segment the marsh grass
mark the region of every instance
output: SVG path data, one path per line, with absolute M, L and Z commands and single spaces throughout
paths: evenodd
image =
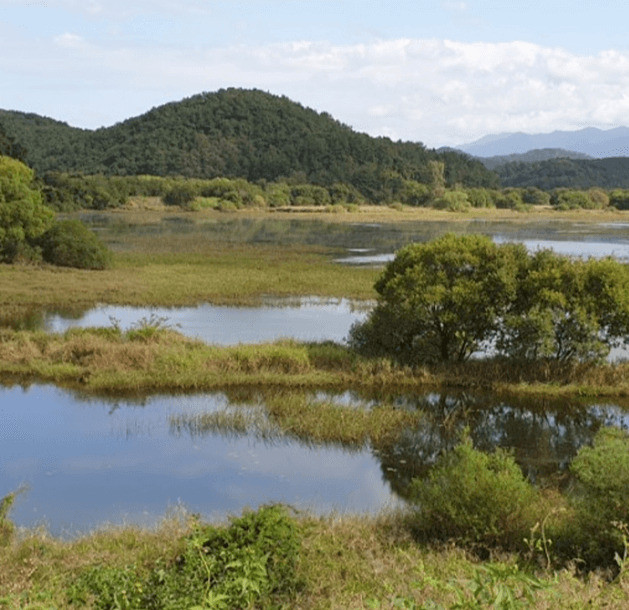
M 278 246 L 212 243 L 199 236 L 176 235 L 152 240 L 148 244 L 144 238 L 131 252 L 116 252 L 111 270 L 89 271 L 48 266 L 33 267 L 16 265 L 0 265 L 0 324 L 8 325 L 39 311 L 60 308 L 86 310 L 100 304 L 173 307 L 210 303 L 218 305 L 258 305 L 263 297 L 315 296 L 337 298 L 370 299 L 374 298 L 373 285 L 377 272 L 373 269 L 356 269 L 334 263 L 329 250 L 304 246 Z
M 629 584 L 624 577 L 610 582 L 592 573 L 587 579 L 576 578 L 570 569 L 554 571 L 535 571 L 523 564 L 521 556 L 503 553 L 482 564 L 462 549 L 451 545 L 419 545 L 413 538 L 408 527 L 406 512 L 391 510 L 376 516 L 332 514 L 320 517 L 304 514 L 290 518 L 300 539 L 293 582 L 289 598 L 258 597 L 256 608 L 296 608 L 304 610 L 327 610 L 345 608 L 352 610 L 407 608 L 430 610 L 525 608 L 533 610 L 594 609 L 625 610 L 629 602 Z M 124 586 L 142 585 L 162 569 L 165 583 L 175 576 L 169 571 L 196 549 L 191 544 L 206 527 L 193 516 L 166 519 L 154 530 L 125 527 L 103 529 L 72 540 L 54 539 L 43 530 L 23 532 L 8 545 L 0 548 L 0 607 L 9 610 L 25 609 L 97 607 L 93 596 L 79 603 L 87 585 L 94 587 L 111 585 L 107 590 L 109 599 L 125 600 Z M 228 541 L 228 524 L 218 527 L 219 537 Z M 190 585 L 181 599 L 196 596 Z M 530 600 L 521 594 L 526 585 L 532 590 Z M 505 605 L 512 594 L 518 605 Z
M 207 413 L 181 414 L 170 416 L 170 430 L 178 434 L 186 431 L 191 437 L 218 434 L 240 437 L 252 435 L 263 440 L 294 438 L 309 444 L 333 444 L 360 450 L 368 443 L 375 448 L 393 443 L 402 432 L 417 427 L 423 419 L 422 412 L 410 412 L 384 404 L 371 408 L 364 406 L 346 407 L 327 401 L 315 400 L 299 393 L 280 392 L 265 400 L 265 406 L 249 407 L 237 406 Z
M 286 340 L 250 345 L 218 346 L 185 337 L 174 330 L 148 322 L 123 332 L 118 326 L 99 328 L 77 328 L 58 334 L 35 331 L 0 329 L 0 374 L 78 387 L 93 392 L 204 390 L 242 386 L 289 388 L 422 389 L 461 389 L 493 392 L 497 394 L 531 396 L 629 396 L 629 363 L 561 366 L 546 363 L 516 364 L 491 359 L 474 361 L 448 367 L 438 366 L 433 368 L 401 366 L 385 358 L 370 359 L 359 356 L 346 346 L 332 342 L 302 342 Z

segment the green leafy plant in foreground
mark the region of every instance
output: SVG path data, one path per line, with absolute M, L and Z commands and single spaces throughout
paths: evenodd
M 161 561 L 144 574 L 134 564 L 123 568 L 109 567 L 93 567 L 81 574 L 67 591 L 69 601 L 79 607 L 92 599 L 93 607 L 102 610 L 124 609 L 171 610 L 252 608 L 270 598 L 291 596 L 299 586 L 295 571 L 300 542 L 296 523 L 289 518 L 283 505 L 264 506 L 233 520 L 228 528 L 197 526 L 186 540 L 182 553 L 170 561 Z
M 454 603 L 447 606 L 430 601 L 419 604 L 412 597 L 396 597 L 391 601 L 392 607 L 407 610 L 520 610 L 535 607 L 536 597 L 537 592 L 548 589 L 552 586 L 551 582 L 541 580 L 520 570 L 517 565 L 489 564 L 475 569 L 472 578 L 466 580 L 461 583 L 448 583 L 443 587 L 444 591 L 452 594 L 456 599 Z M 377 600 L 372 600 L 367 604 L 374 609 L 380 609 L 381 603 Z M 419 589 L 423 583 L 418 582 L 413 584 Z

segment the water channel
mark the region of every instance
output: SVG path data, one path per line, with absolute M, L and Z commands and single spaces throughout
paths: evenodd
M 498 446 L 511 448 L 525 473 L 534 481 L 547 477 L 564 477 L 573 455 L 604 425 L 629 427 L 628 405 L 577 402 L 505 404 L 489 395 L 360 396 L 352 393 L 322 397 L 355 408 L 372 408 L 384 401 L 406 409 L 418 409 L 427 414 L 421 424 L 387 447 L 323 445 L 281 435 L 262 436 L 254 430 L 205 429 L 173 425 L 177 417 L 224 410 L 263 409 L 268 396 L 240 391 L 199 395 L 128 397 L 89 397 L 45 385 L 7 385 L 0 387 L 0 497 L 24 484 L 29 490 L 18 497 L 12 517 L 18 525 L 30 527 L 42 522 L 55 535 L 74 534 L 109 522 L 151 524 L 179 504 L 210 519 L 266 502 L 281 501 L 317 512 L 341 511 L 374 512 L 403 502 L 411 478 L 424 475 L 440 453 L 454 444 L 464 426 L 469 426 L 475 445 L 488 450 Z M 328 301 L 308 300 L 288 303 L 269 302 L 259 308 L 229 308 L 209 307 L 170 309 L 109 307 L 74 315 L 47 311 L 24 325 L 59 333 L 72 326 L 105 326 L 115 323 L 127 328 L 152 315 L 165 318 L 167 324 L 210 343 L 251 343 L 289 336 L 304 340 L 344 340 L 352 323 L 364 317 L 366 311 L 345 300 Z M 210 239 L 257 241 L 320 243 L 346 248 L 345 259 L 359 256 L 380 258 L 351 262 L 368 263 L 386 260 L 404 243 L 428 239 L 453 228 L 440 223 L 391 226 L 365 225 L 320 227 L 315 231 L 298 221 L 264 223 L 246 221 L 199 227 L 172 221 L 137 231 L 205 231 Z M 498 240 L 521 241 L 531 247 L 551 247 L 573 256 L 604 256 L 612 254 L 629 259 L 629 225 L 623 222 L 597 226 L 569 224 L 518 226 L 472 222 L 457 231 L 479 230 Z M 96 219 L 113 240 L 123 230 Z

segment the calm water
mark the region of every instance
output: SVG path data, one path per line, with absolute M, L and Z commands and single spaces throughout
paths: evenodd
M 336 396 L 321 394 L 311 399 L 332 399 L 349 408 L 369 408 L 384 401 L 405 409 L 421 409 L 427 416 L 417 428 L 407 430 L 396 442 L 380 446 L 347 446 L 315 444 L 277 433 L 265 441 L 254 429 L 238 433 L 174 425 L 171 418 L 228 409 L 263 409 L 266 395 L 245 390 L 204 395 L 154 396 L 141 399 L 91 399 L 43 384 L 27 387 L 0 387 L 0 495 L 26 484 L 29 490 L 18 498 L 12 516 L 17 525 L 31 526 L 44 522 L 56 536 L 85 531 L 107 522 L 151 524 L 179 504 L 212 520 L 265 502 L 280 501 L 321 513 L 332 511 L 373 512 L 403 503 L 411 478 L 424 476 L 441 453 L 455 445 L 462 429 L 468 425 L 475 445 L 488 451 L 498 446 L 512 448 L 524 472 L 534 481 L 564 472 L 579 448 L 590 441 L 603 424 L 627 428 L 629 416 L 619 405 L 530 403 L 506 404 L 486 396 L 452 395 L 361 396 L 347 392 Z
M 268 305 L 259 307 L 223 307 L 208 305 L 184 308 L 147 308 L 112 306 L 103 306 L 72 317 L 62 313 L 47 313 L 37 320 L 36 326 L 51 332 L 63 332 L 71 327 L 110 326 L 115 319 L 124 330 L 144 319 L 150 319 L 151 315 L 166 319 L 165 323 L 187 336 L 199 338 L 209 343 L 223 344 L 256 343 L 289 337 L 305 341 L 330 340 L 341 342 L 345 339 L 352 324 L 366 317 L 365 307 L 357 309 L 347 300 L 324 300 L 311 298 L 301 300 L 269 301 Z

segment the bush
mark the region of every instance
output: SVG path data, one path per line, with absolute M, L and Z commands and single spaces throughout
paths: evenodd
M 588 568 L 593 568 L 613 565 L 616 552 L 622 557 L 625 550 L 622 533 L 616 524 L 629 524 L 629 433 L 618 429 L 605 428 L 598 432 L 591 447 L 587 446 L 581 449 L 572 463 L 570 468 L 576 479 L 571 495 L 571 502 L 575 511 L 575 518 L 567 523 L 562 533 L 559 548 L 566 557 L 580 557 Z
M 83 606 L 93 597 L 93 607 L 102 610 L 118 608 L 152 610 L 188 610 L 192 608 L 218 608 L 223 609 L 259 607 L 262 602 L 271 598 L 289 598 L 300 585 L 296 575 L 296 565 L 300 543 L 296 523 L 286 515 L 284 507 L 276 505 L 264 507 L 233 520 L 229 528 L 199 527 L 185 540 L 185 548 L 180 555 L 169 562 L 160 562 L 145 576 L 134 566 L 123 568 L 100 566 L 91 568 L 79 576 L 68 593 L 69 601 L 76 606 Z
M 441 209 L 454 212 L 468 211 L 470 204 L 466 192 L 453 190 L 455 191 L 445 191 L 442 196 L 434 200 L 433 205 L 436 209 Z
M 164 203 L 167 205 L 176 205 L 181 207 L 185 207 L 192 203 L 197 195 L 194 185 L 188 182 L 181 182 L 172 186 L 168 193 L 163 198 Z
M 453 539 L 458 542 L 477 545 L 498 546 L 514 549 L 520 547 L 535 522 L 534 512 L 539 498 L 538 493 L 528 482 L 510 454 L 500 449 L 488 454 L 475 450 L 469 437 L 465 437 L 460 445 L 440 459 L 431 471 L 426 480 L 414 480 L 411 486 L 411 500 L 417 507 L 415 530 L 423 537 L 434 537 L 441 540 Z
M 95 234 L 87 228 L 84 224 L 77 220 L 66 220 L 58 222 L 41 236 L 37 243 L 41 248 L 44 261 L 55 265 L 87 269 L 104 269 L 109 267 L 111 263 L 111 253 Z

